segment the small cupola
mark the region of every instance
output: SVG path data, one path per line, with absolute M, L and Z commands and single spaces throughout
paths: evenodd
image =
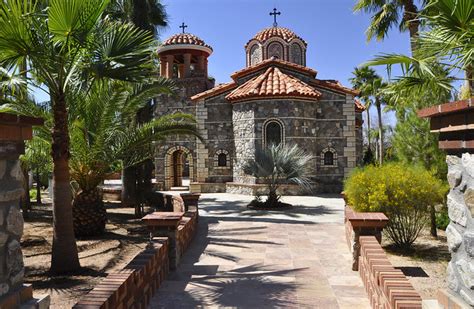
M 208 58 L 213 52 L 212 47 L 208 45 L 201 39 L 195 35 L 185 32 L 186 25 L 184 23 L 179 27 L 183 29 L 182 33 L 176 34 L 165 40 L 159 48 L 157 52 L 160 60 L 160 75 L 169 78 L 175 78 L 208 77 Z

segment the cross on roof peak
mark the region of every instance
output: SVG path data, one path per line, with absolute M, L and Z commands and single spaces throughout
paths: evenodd
M 185 28 L 186 28 L 189 26 L 184 24 L 186 23 L 182 22 L 181 26 L 178 27 L 181 28 L 182 28 L 182 33 L 185 33 Z
M 273 27 L 277 27 L 278 26 L 277 19 L 277 15 L 281 15 L 281 12 L 280 12 L 276 10 L 278 9 L 274 8 L 272 13 L 271 11 L 269 15 L 271 16 L 273 15 L 274 20 Z

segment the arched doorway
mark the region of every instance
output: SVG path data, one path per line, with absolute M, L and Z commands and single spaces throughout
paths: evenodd
M 165 171 L 165 189 L 168 190 L 174 187 L 188 187 L 193 178 L 193 158 L 191 152 L 186 147 L 180 146 L 176 146 L 169 149 L 166 154 L 165 160 L 166 164 Z

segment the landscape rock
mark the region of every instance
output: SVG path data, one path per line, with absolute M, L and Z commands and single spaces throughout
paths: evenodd
M 451 261 L 448 265 L 447 270 L 447 286 L 452 290 L 456 292 L 459 290 L 459 285 L 452 262 Z
M 15 207 L 11 207 L 10 211 L 7 217 L 7 227 L 8 231 L 18 236 L 21 236 L 23 232 L 24 222 L 22 214 L 19 209 Z
M 463 298 L 470 306 L 474 306 L 474 296 L 472 295 L 470 295 L 463 290 L 462 289 L 460 293 Z
M 473 289 L 474 289 L 474 264 L 470 263 L 463 259 L 462 259 L 458 261 L 457 260 L 456 264 L 460 275 L 464 283 L 468 288 Z
M 464 227 L 466 227 L 467 222 L 466 207 L 462 204 L 453 199 L 452 196 L 448 196 L 448 214 L 450 219 L 454 222 Z
M 456 170 L 450 170 L 447 175 L 448 182 L 450 186 L 450 188 L 454 188 L 458 186 L 461 182 L 462 178 L 462 173 L 460 170 L 454 169 Z
M 474 216 L 474 188 L 467 188 L 464 194 L 464 200 L 466 204 L 466 205 L 469 209 L 471 214 L 471 217 Z
M 7 270 L 9 274 L 17 275 L 21 270 L 22 271 L 24 266 L 23 257 L 21 249 L 20 244 L 17 240 L 13 240 L 8 244 L 7 253 Z
M 21 181 L 23 176 L 21 168 L 21 165 L 19 160 L 17 160 L 15 164 L 12 167 L 10 172 L 10 176 L 14 179 L 18 181 Z
M 18 199 L 22 196 L 23 192 L 23 189 L 20 188 L 18 189 L 8 191 L 4 191 L 0 192 L 0 202 L 6 202 L 13 201 Z
M 469 232 L 464 234 L 464 248 L 465 248 L 467 253 L 470 257 L 474 257 L 474 232 Z
M 449 224 L 446 230 L 447 241 L 449 250 L 450 252 L 454 252 L 458 249 L 462 242 L 462 236 L 452 224 Z
M 463 153 L 461 161 L 462 161 L 462 165 L 469 176 L 470 176 L 474 178 L 474 155 L 468 154 L 470 153 Z

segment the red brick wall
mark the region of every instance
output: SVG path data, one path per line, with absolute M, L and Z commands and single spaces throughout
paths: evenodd
M 102 282 L 80 300 L 73 308 L 79 309 L 92 308 L 110 309 L 117 308 L 146 308 L 151 298 L 169 272 L 168 249 L 168 238 L 153 238 L 153 248 L 148 248 L 140 253 L 122 270 L 110 273 Z
M 197 227 L 197 210 L 191 209 L 187 212 L 186 212 L 181 221 L 177 231 L 177 242 L 179 247 L 179 251 L 182 256 L 189 246 L 193 238 L 196 233 Z
M 420 296 L 402 272 L 401 270 L 394 268 L 388 259 L 382 247 L 374 236 L 360 236 L 360 244 L 359 271 L 371 304 L 372 308 L 377 309 L 421 309 L 422 307 Z

